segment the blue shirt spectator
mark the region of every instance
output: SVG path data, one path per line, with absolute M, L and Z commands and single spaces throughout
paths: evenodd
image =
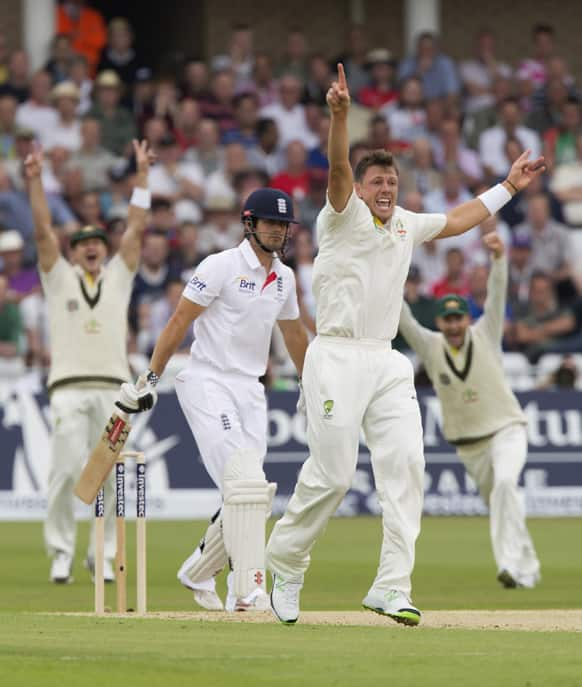
M 446 97 L 457 96 L 460 92 L 460 82 L 452 59 L 439 52 L 436 37 L 429 33 L 423 33 L 418 38 L 416 54 L 405 59 L 401 62 L 398 72 L 398 79 L 403 80 L 416 75 L 422 82 L 424 95 L 427 100 Z

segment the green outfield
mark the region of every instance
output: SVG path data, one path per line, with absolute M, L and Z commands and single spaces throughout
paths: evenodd
M 270 623 L 203 622 L 183 616 L 176 618 L 102 618 L 48 615 L 54 613 L 92 610 L 92 584 L 78 560 L 73 585 L 57 586 L 48 583 L 48 562 L 42 554 L 42 532 L 39 523 L 2 524 L 2 560 L 0 568 L 0 685 L 11 687 L 86 685 L 100 681 L 105 685 L 179 686 L 184 685 L 376 685 L 395 680 L 400 685 L 530 685 L 582 686 L 581 632 L 558 632 L 400 627 L 388 620 L 381 626 L 367 627 L 300 624 L 292 628 Z M 582 567 L 581 526 L 578 519 L 530 520 L 532 533 L 542 562 L 543 582 L 534 590 L 504 590 L 496 583 L 485 518 L 426 518 L 419 543 L 414 585 L 414 602 L 424 611 L 453 609 L 538 609 L 550 628 L 554 614 L 545 609 L 582 609 Z M 357 611 L 375 571 L 380 539 L 380 522 L 375 518 L 332 520 L 324 537 L 316 546 L 302 598 L 303 611 Z M 148 600 L 151 611 L 195 611 L 189 592 L 175 582 L 175 571 L 202 534 L 205 524 L 150 522 L 148 526 Z M 87 526 L 80 526 L 79 551 L 85 550 Z M 134 592 L 131 546 L 129 599 Z M 114 588 L 108 589 L 108 605 L 114 605 Z M 128 541 L 133 542 L 131 523 Z

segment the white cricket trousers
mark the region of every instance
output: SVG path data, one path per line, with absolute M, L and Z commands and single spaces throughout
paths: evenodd
M 217 487 L 222 491 L 225 466 L 237 450 L 250 449 L 256 454 L 258 463 L 262 466 L 266 452 L 267 411 L 264 387 L 256 378 L 235 373 L 225 373 L 207 364 L 191 360 L 188 367 L 178 373 L 175 383 L 177 397 L 194 437 L 205 468 Z
M 114 389 L 66 387 L 56 389 L 51 395 L 50 404 L 52 420 L 51 463 L 49 472 L 47 513 L 44 528 L 45 547 L 52 558 L 59 551 L 74 557 L 76 537 L 76 524 L 74 516 L 74 502 L 76 498 L 73 489 L 91 452 L 98 442 L 111 415 L 118 392 Z M 115 527 L 114 476 L 113 471 L 105 484 L 105 558 L 114 559 L 116 550 Z M 90 532 L 88 556 L 94 559 L 94 518 Z
M 384 592 L 394 588 L 410 596 L 415 544 L 419 532 L 423 499 L 424 463 L 421 417 L 414 387 L 412 365 L 405 356 L 391 349 L 388 342 L 317 336 L 308 348 L 303 375 L 303 383 L 307 415 L 307 437 L 310 453 L 300 473 L 294 493 L 283 516 L 276 524 L 267 547 L 267 564 L 270 569 L 284 578 L 301 581 L 310 561 L 310 551 L 350 487 L 357 466 L 360 431 L 362 427 L 370 453 L 378 497 L 383 516 L 383 539 L 379 567 L 370 591 Z
M 527 433 L 526 426 L 521 424 L 512 424 L 499 431 L 490 438 L 471 446 L 461 446 L 457 448 L 458 456 L 475 482 L 483 499 L 490 509 L 490 534 L 493 552 L 498 571 L 507 570 L 518 581 L 527 586 L 532 586 L 540 579 L 540 566 L 533 543 L 526 525 L 524 504 L 518 490 L 518 479 L 527 459 Z

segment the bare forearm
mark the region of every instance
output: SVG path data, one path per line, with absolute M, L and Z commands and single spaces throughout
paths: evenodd
M 189 323 L 184 323 L 174 317 L 172 317 L 168 322 L 161 334 L 157 342 L 152 355 L 149 368 L 159 376 L 161 376 L 170 358 L 177 350 L 185 336 Z
M 7 342 L 0 342 L 0 357 L 9 358 L 13 358 L 17 356 L 18 352 L 18 348 L 15 343 Z
M 447 213 L 447 223 L 443 231 L 437 238 L 444 238 L 461 234 L 478 225 L 490 216 L 489 210 L 485 206 L 483 202 L 477 197 L 460 205 Z M 515 195 L 515 190 L 505 181 L 501 184 L 508 192 L 511 196 Z
M 28 193 L 33 215 L 35 234 L 36 240 L 41 240 L 50 235 L 51 229 L 51 215 L 40 176 L 29 180 Z
M 346 167 L 351 169 L 349 163 L 349 141 L 347 121 L 347 115 L 336 115 L 332 114 L 328 139 L 328 156 L 330 168 L 330 173 L 337 168 L 341 170 L 345 169 Z

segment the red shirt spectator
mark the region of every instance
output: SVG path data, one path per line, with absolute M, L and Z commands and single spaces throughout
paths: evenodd
M 380 48 L 373 50 L 368 53 L 368 64 L 371 70 L 371 84 L 360 89 L 358 96 L 358 101 L 364 106 L 376 110 L 385 105 L 398 99 L 398 92 L 394 86 L 394 74 L 395 62 L 388 50 Z
M 446 272 L 443 278 L 433 284 L 431 290 L 431 295 L 437 299 L 445 296 L 448 294 L 456 294 L 465 297 L 469 296 L 470 292 L 468 279 L 464 271 L 464 256 L 461 248 L 453 247 L 448 250 L 446 256 Z
M 57 6 L 56 33 L 68 35 L 72 38 L 72 46 L 75 51 L 86 57 L 93 73 L 100 57 L 101 52 L 107 41 L 106 25 L 102 16 L 97 10 L 84 6 L 83 0 L 69 0 Z
M 307 155 L 304 145 L 299 141 L 291 141 L 286 148 L 286 165 L 284 170 L 271 179 L 270 186 L 284 191 L 297 201 L 301 200 L 306 196 L 309 189 L 310 179 L 309 171 L 306 165 Z

